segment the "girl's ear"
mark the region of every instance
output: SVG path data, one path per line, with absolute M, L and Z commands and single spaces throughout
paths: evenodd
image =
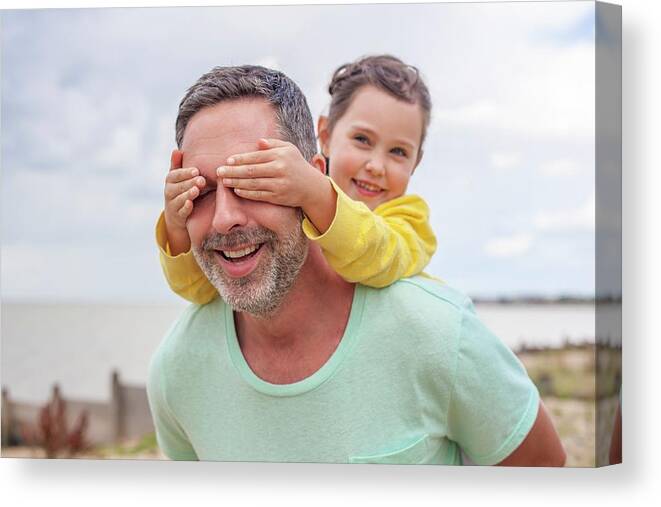
M 327 156 L 327 151 L 329 138 L 328 125 L 328 117 L 323 115 L 319 117 L 317 125 L 317 129 L 320 147 L 322 155 Z
M 320 154 L 315 154 L 311 160 L 310 162 L 312 166 L 319 170 L 321 173 L 325 175 L 327 170 L 326 165 L 326 160 L 324 156 Z

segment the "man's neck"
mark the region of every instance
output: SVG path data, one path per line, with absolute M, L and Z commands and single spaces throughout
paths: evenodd
M 236 331 L 243 354 L 252 370 L 264 380 L 277 384 L 292 383 L 303 379 L 317 371 L 330 357 L 342 338 L 350 313 L 355 286 L 345 281 L 328 265 L 317 245 L 310 245 L 308 256 L 293 286 L 275 313 L 267 318 L 256 317 L 244 312 L 235 314 Z

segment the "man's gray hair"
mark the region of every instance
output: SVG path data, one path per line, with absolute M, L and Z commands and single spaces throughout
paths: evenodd
M 245 65 L 233 67 L 216 67 L 198 79 L 196 83 L 190 87 L 180 103 L 176 124 L 176 144 L 181 149 L 185 129 L 193 116 L 202 109 L 226 101 L 250 97 L 261 97 L 268 101 L 275 109 L 277 128 L 282 139 L 295 145 L 307 160 L 311 160 L 317 150 L 312 117 L 306 99 L 299 87 L 289 78 L 281 72 L 259 66 Z

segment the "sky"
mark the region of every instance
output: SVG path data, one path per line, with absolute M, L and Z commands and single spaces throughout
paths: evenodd
M 18 11 L 2 12 L 1 291 L 3 301 L 90 301 L 159 303 L 179 300 L 168 288 L 161 273 L 153 228 L 163 205 L 163 188 L 174 143 L 174 123 L 180 98 L 199 76 L 218 65 L 258 64 L 282 70 L 302 87 L 315 119 L 328 106 L 327 84 L 335 68 L 366 54 L 390 53 L 419 68 L 432 93 L 433 111 L 423 158 L 407 189 L 427 199 L 439 247 L 426 271 L 477 297 L 530 295 L 592 295 L 595 285 L 595 14 L 593 2 L 544 2 L 536 3 L 295 6 Z

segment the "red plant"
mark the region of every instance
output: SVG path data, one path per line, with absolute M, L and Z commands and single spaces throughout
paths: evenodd
M 66 403 L 61 397 L 57 386 L 53 392 L 52 399 L 40 409 L 37 427 L 36 431 L 30 432 L 35 444 L 43 448 L 47 458 L 55 458 L 64 454 L 68 457 L 71 457 L 87 448 L 85 434 L 88 424 L 88 414 L 86 410 L 82 412 L 71 429 L 67 429 Z
M 87 411 L 83 411 L 79 416 L 77 421 L 70 433 L 69 433 L 67 442 L 70 456 L 80 452 L 86 449 L 87 445 L 85 437 L 85 433 L 88 425 L 88 415 Z

